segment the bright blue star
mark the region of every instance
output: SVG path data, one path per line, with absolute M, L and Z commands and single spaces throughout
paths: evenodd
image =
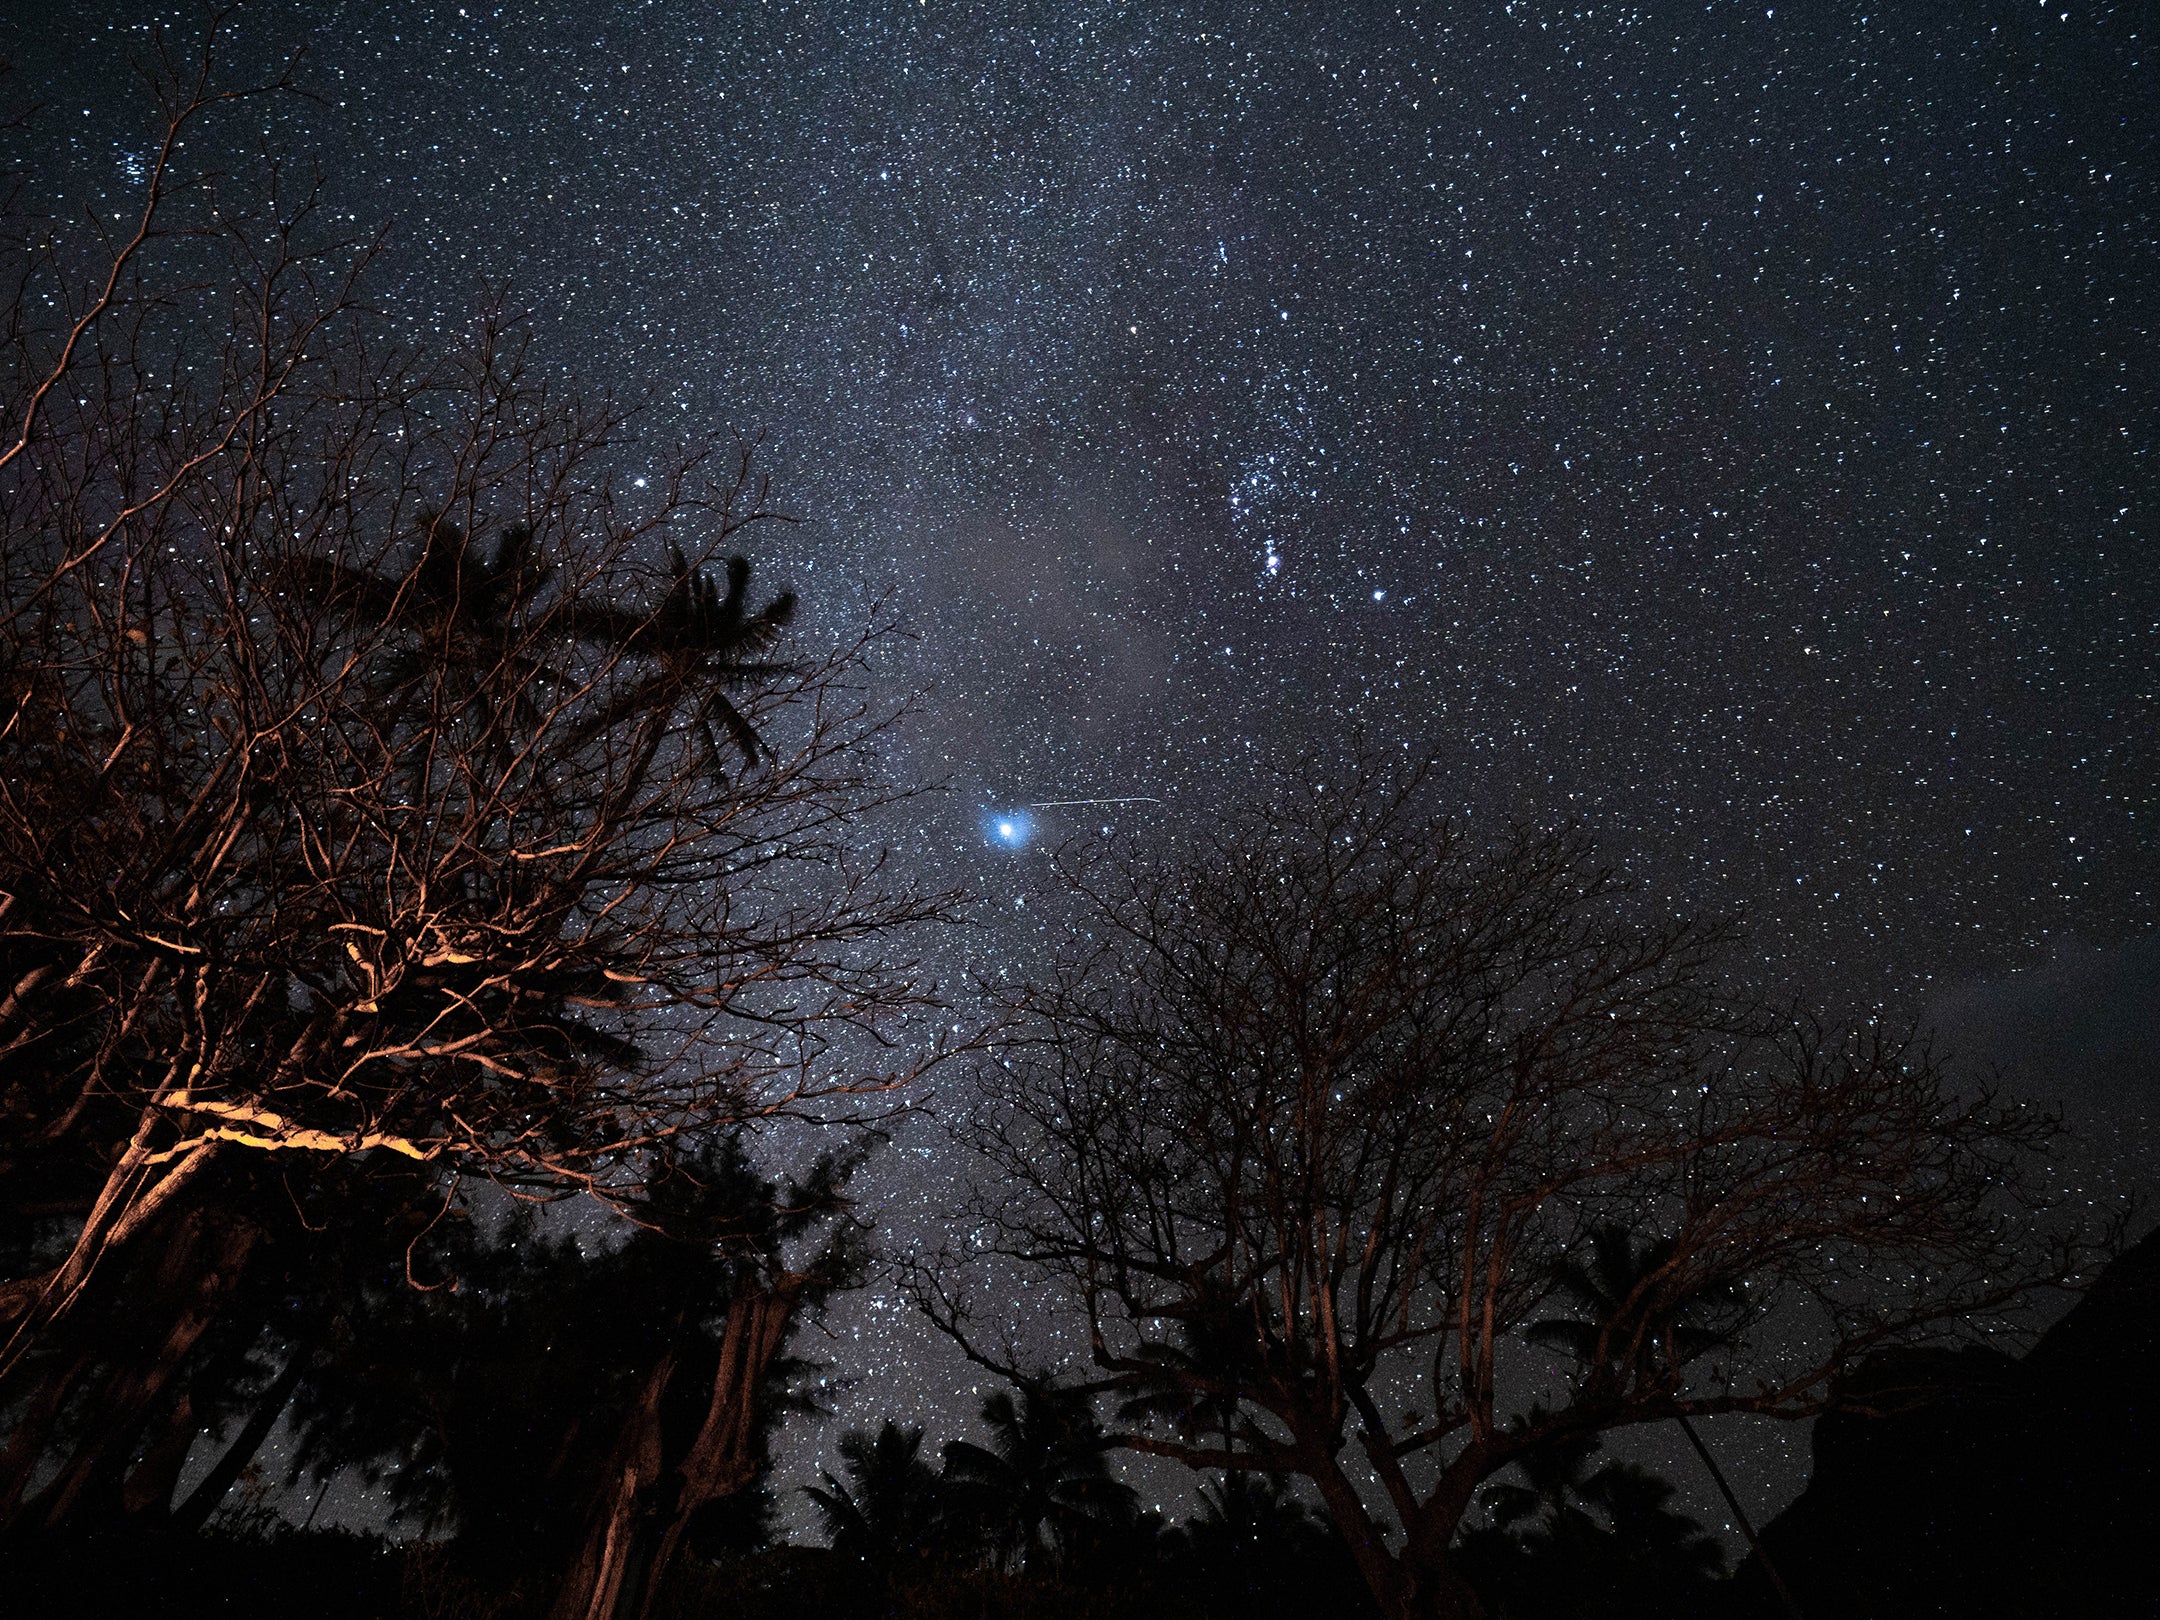
M 986 828 L 989 838 L 998 845 L 1010 849 L 1017 849 L 1027 846 L 1034 832 L 1032 818 L 1022 811 L 1005 811 L 991 814 L 987 819 Z

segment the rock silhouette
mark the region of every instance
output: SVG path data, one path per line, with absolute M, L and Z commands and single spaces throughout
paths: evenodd
M 2160 1522 L 2160 1423 L 2151 1380 L 2160 1349 L 2160 1229 L 2110 1263 L 2083 1299 L 2021 1359 L 1982 1348 L 1885 1350 L 1862 1363 L 1840 1391 L 1847 1408 L 1822 1417 L 1814 1433 L 1814 1473 L 1802 1496 L 1763 1530 L 1763 1543 L 1797 1594 L 1808 1620 L 1958 1615 L 1960 1620 L 2151 1612 L 2153 1531 Z M 1758 1562 L 1750 1559 L 1735 1576 L 1732 1613 L 1766 1620 L 1781 1614 Z

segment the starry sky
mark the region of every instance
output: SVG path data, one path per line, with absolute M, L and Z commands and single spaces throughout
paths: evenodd
M 799 527 L 766 553 L 765 572 L 805 593 L 809 635 L 837 635 L 888 593 L 918 637 L 886 662 L 893 690 L 926 693 L 893 769 L 939 789 L 891 831 L 910 872 L 984 893 L 967 967 L 1030 959 L 1057 939 L 1016 896 L 1055 843 L 1084 830 L 1166 838 L 1264 787 L 1284 752 L 1353 734 L 1441 758 L 1447 793 L 1469 813 L 1583 817 L 1613 854 L 1680 905 L 1750 908 L 1754 975 L 1827 1004 L 1930 1016 L 2033 1093 L 2071 1101 L 2096 1189 L 2149 1180 L 2160 1091 L 2160 952 L 2153 948 L 2160 569 L 2153 561 L 2160 143 L 2152 13 L 2138 5 L 1996 3 L 1247 5 L 545 0 L 511 6 L 320 1 L 249 6 L 238 20 L 238 68 L 303 44 L 313 102 L 250 107 L 233 128 L 320 162 L 338 210 L 395 226 L 379 287 L 416 334 L 462 326 L 483 284 L 508 283 L 553 363 L 642 399 L 656 446 L 681 425 L 759 433 Z M 114 204 L 142 163 L 147 121 L 125 61 L 172 12 L 123 5 L 52 7 L 9 46 L 66 186 Z M 956 1434 L 971 1382 L 874 1289 L 834 1320 L 848 1416 L 892 1412 Z M 894 1243 L 933 1240 L 957 1171 L 926 1139 L 904 1138 L 871 1178 Z M 1757 1444 L 1762 1491 L 1795 1485 L 1791 1438 Z

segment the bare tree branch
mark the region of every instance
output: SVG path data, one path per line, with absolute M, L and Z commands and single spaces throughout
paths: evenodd
M 1575 829 L 1487 834 L 1419 812 L 1423 780 L 1366 761 L 1346 778 L 1291 780 L 1183 857 L 1079 860 L 1067 872 L 1098 945 L 1024 1002 L 1032 1032 L 980 1069 L 983 1102 L 965 1131 L 991 1172 L 963 1220 L 976 1256 L 1054 1281 L 1082 1320 L 1103 1379 L 1145 1421 L 1120 1443 L 1193 1465 L 1300 1473 L 1315 1482 L 1390 1616 L 1476 1613 L 1449 1548 L 1482 1482 L 1536 1446 L 1647 1422 L 1737 1412 L 1796 1418 L 1823 1410 L 1837 1373 L 1878 1344 L 1970 1330 L 2090 1261 L 2093 1235 L 2055 1221 L 2036 1169 L 2059 1126 L 2051 1117 L 1955 1093 L 1928 1050 L 1875 1025 L 1841 1032 L 1728 991 L 1717 969 L 1731 926 L 1648 914 Z M 1569 1399 L 1516 1412 L 1507 1391 L 1533 1386 L 1539 1355 L 1527 1344 L 1584 1245 L 1614 1226 L 1658 1236 L 1650 1264 L 1580 1331 Z M 916 1284 L 931 1320 L 966 1342 L 984 1331 L 956 1284 Z M 1342 1452 L 1353 1431 L 1372 1473 L 1352 1478 Z

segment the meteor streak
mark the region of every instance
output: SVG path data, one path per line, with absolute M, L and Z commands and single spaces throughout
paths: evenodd
M 1105 798 L 1060 801 L 1040 801 L 1027 804 L 1025 808 L 1073 807 L 1138 803 L 1162 803 L 1161 799 L 1150 796 L 1133 796 L 1129 797 Z

